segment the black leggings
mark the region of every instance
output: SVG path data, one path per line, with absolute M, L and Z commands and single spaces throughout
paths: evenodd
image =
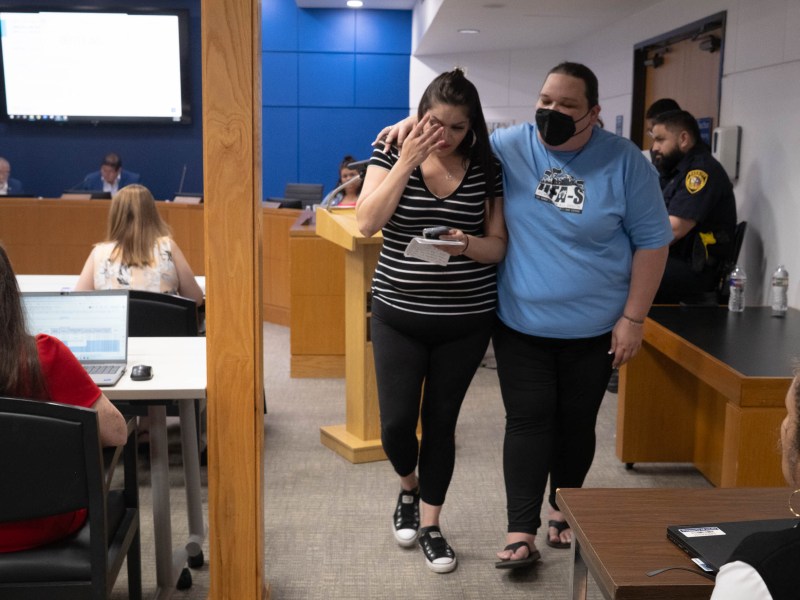
M 463 316 L 428 316 L 409 313 L 394 309 L 375 299 L 373 306 L 371 330 L 381 422 L 381 436 L 384 450 L 398 475 L 407 477 L 418 467 L 421 500 L 435 506 L 442 505 L 453 474 L 455 459 L 455 428 L 461 405 L 471 381 L 486 351 L 494 319 L 494 313 Z M 422 441 L 418 446 L 416 428 L 421 413 Z
M 508 531 L 535 534 L 541 523 L 542 499 L 549 474 L 550 482 L 549 504 L 556 509 L 555 490 L 559 487 L 581 487 L 594 458 L 596 418 L 610 377 L 613 356 L 608 354 L 612 334 L 582 339 L 558 339 L 537 337 L 523 334 L 498 323 L 493 339 L 501 391 L 506 411 L 506 429 L 503 454 L 505 484 L 507 497 Z

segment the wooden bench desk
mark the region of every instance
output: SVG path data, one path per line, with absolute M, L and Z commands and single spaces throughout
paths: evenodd
M 770 307 L 749 307 L 742 313 L 731 313 L 724 307 L 654 306 L 645 322 L 643 348 L 620 372 L 617 430 L 617 457 L 624 462 L 692 462 L 710 482 L 717 486 L 779 486 L 785 484 L 780 468 L 779 426 L 786 413 L 783 400 L 792 380 L 792 360 L 800 355 L 800 312 L 791 308 L 784 318 L 772 318 Z
M 791 518 L 787 501 L 792 490 L 785 488 L 690 489 L 558 489 L 557 502 L 571 526 L 574 537 L 571 572 L 564 596 L 572 600 L 586 600 L 589 572 L 606 600 L 709 600 L 714 583 L 698 574 L 700 570 L 683 551 L 666 538 L 666 527 L 672 525 L 763 519 Z M 693 571 L 671 570 L 649 577 L 648 572 L 668 567 L 682 567 Z

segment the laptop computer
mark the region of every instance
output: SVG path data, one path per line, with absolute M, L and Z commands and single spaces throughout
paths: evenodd
M 98 386 L 114 386 L 125 372 L 127 360 L 128 318 L 128 290 L 110 290 L 89 292 L 23 292 L 22 297 L 29 332 L 33 335 L 43 333 L 56 337 L 68 347 L 84 367 Z
M 767 531 L 774 531 L 791 528 L 800 523 L 798 519 L 787 518 L 787 519 L 757 520 L 686 525 L 673 525 L 667 527 L 667 538 L 688 554 L 699 567 L 706 571 L 716 573 L 722 565 L 726 563 L 735 549 L 743 539 L 753 533 Z

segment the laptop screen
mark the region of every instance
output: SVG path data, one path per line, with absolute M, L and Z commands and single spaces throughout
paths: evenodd
M 128 294 L 125 289 L 93 292 L 23 292 L 22 297 L 29 331 L 32 335 L 43 333 L 54 336 L 63 342 L 82 363 L 105 362 L 124 362 L 127 358 Z

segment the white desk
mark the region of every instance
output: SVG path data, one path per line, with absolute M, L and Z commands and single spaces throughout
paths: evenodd
M 50 275 L 18 274 L 16 278 L 21 291 L 26 292 L 53 291 L 71 291 L 77 282 L 79 275 Z M 205 276 L 194 276 L 203 292 L 205 293 Z
M 182 454 L 185 480 L 189 534 L 187 541 L 181 546 L 172 548 L 171 518 L 169 492 L 169 467 L 167 447 L 166 407 L 162 405 L 148 405 L 150 421 L 150 451 L 157 590 L 155 599 L 169 598 L 174 590 L 185 564 L 201 557 L 205 531 L 202 510 L 199 451 L 194 405 L 195 400 L 206 398 L 206 341 L 204 337 L 152 337 L 148 338 L 129 338 L 128 367 L 125 375 L 115 386 L 102 388 L 111 401 L 177 400 L 179 404 Z M 130 367 L 137 364 L 147 364 L 153 367 L 153 378 L 147 381 L 134 381 L 130 379 Z

